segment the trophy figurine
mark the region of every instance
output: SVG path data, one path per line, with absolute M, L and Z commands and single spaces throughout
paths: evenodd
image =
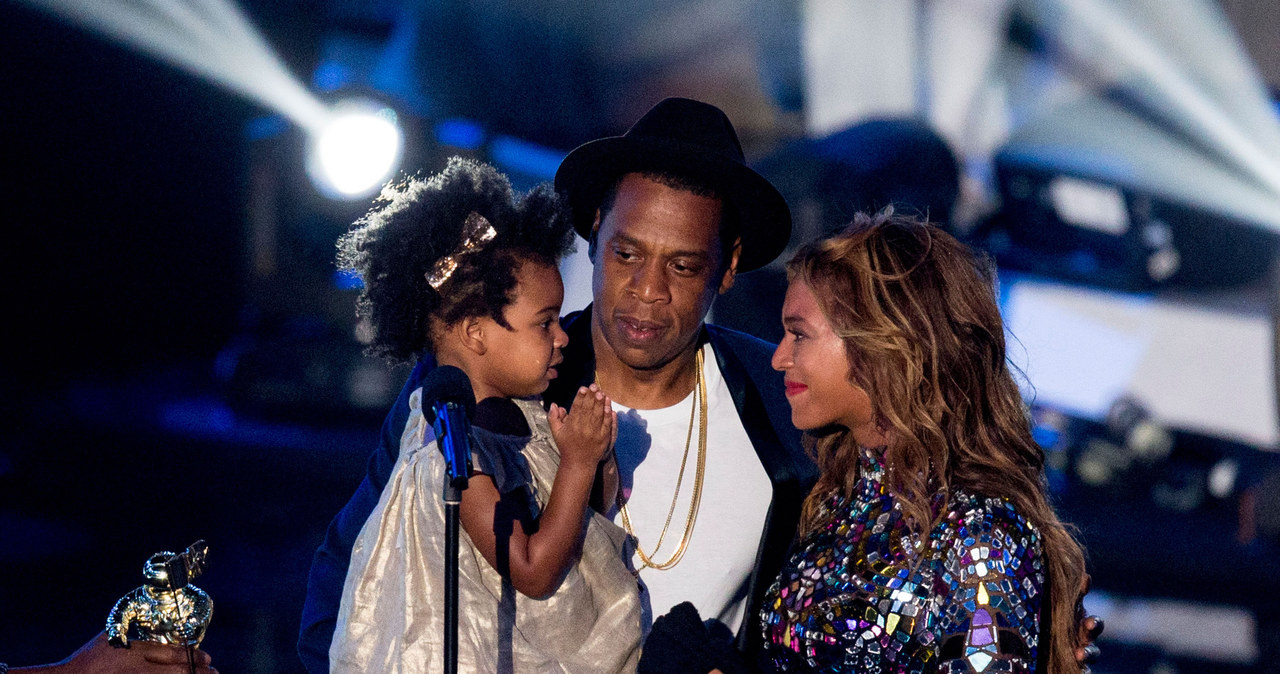
M 160 552 L 151 556 L 143 567 L 144 584 L 122 597 L 113 607 L 106 624 L 106 632 L 110 645 L 127 649 L 130 638 L 195 648 L 199 646 L 211 617 L 213 605 L 208 594 L 189 582 L 204 571 L 207 561 L 208 545 L 200 539 L 181 553 Z

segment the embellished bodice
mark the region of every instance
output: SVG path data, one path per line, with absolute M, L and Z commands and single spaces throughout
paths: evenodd
M 1039 532 L 1007 502 L 953 490 L 948 498 L 936 497 L 934 508 L 943 514 L 923 541 L 907 527 L 903 513 L 884 483 L 884 469 L 875 450 L 862 450 L 859 478 L 849 497 L 835 492 L 826 499 L 820 518 L 823 524 L 799 540 L 781 574 L 766 595 L 762 614 L 765 666 L 782 671 L 856 672 L 863 674 L 1006 672 L 1032 672 L 1036 661 L 1041 590 L 1044 580 Z

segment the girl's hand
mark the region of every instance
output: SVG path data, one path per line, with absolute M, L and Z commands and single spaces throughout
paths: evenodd
M 594 383 L 589 387 L 580 387 L 570 412 L 553 403 L 548 413 L 552 434 L 560 450 L 562 464 L 571 463 L 594 467 L 604 458 L 616 440 L 617 434 L 617 419 L 609 397 L 603 394 Z

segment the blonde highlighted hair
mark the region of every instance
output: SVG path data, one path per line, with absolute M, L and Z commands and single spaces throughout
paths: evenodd
M 788 279 L 808 285 L 832 327 L 844 342 L 854 384 L 870 394 L 876 423 L 889 440 L 884 455 L 886 482 L 915 530 L 926 537 L 940 515 L 930 505 L 935 494 L 949 494 L 954 488 L 1007 500 L 1041 532 L 1046 565 L 1053 587 L 1046 610 L 1053 633 L 1040 636 L 1040 648 L 1049 648 L 1050 672 L 1080 672 L 1075 656 L 1078 602 L 1085 576 L 1083 551 L 1048 503 L 1042 450 L 1032 439 L 1029 416 L 1006 359 L 1004 330 L 997 303 L 995 270 L 989 260 L 924 220 L 896 215 L 889 209 L 876 215 L 858 214 L 846 230 L 802 248 L 788 265 Z M 800 528 L 807 532 L 819 525 L 820 505 L 833 492 L 849 493 L 858 478 L 858 446 L 847 429 L 836 428 L 810 437 L 821 476 L 804 504 Z

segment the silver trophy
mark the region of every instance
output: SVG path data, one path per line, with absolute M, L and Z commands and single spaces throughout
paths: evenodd
M 110 645 L 127 649 L 130 639 L 197 648 L 203 638 L 212 614 L 213 603 L 208 594 L 189 582 L 204 571 L 207 563 L 208 545 L 200 539 L 181 553 L 160 552 L 151 556 L 143 567 L 144 584 L 122 597 L 111 610 L 106 625 L 106 632 Z

